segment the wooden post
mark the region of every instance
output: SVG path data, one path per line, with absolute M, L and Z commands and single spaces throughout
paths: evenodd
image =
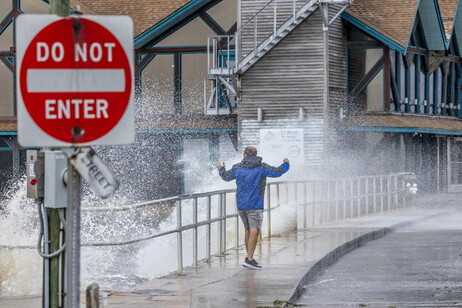
M 70 1 L 68 0 L 51 0 L 50 3 L 50 13 L 61 17 L 65 17 L 69 15 Z
M 59 294 L 61 289 L 63 291 L 64 279 L 61 279 L 60 274 L 63 275 L 63 271 L 59 268 L 64 262 L 59 263 L 59 257 L 55 257 L 50 260 L 50 273 L 49 271 L 50 279 L 50 308 L 57 308 L 62 307 L 62 301 L 60 299 L 63 294 Z M 49 235 L 50 245 L 49 251 L 53 252 L 59 249 L 60 227 L 60 219 L 57 209 L 48 208 L 47 211 L 49 230 Z M 50 13 L 63 17 L 68 16 L 70 1 L 68 0 L 50 0 Z
M 94 284 L 89 285 L 86 290 L 86 308 L 98 308 L 100 307 L 99 302 L 99 285 L 96 283 L 92 283 Z

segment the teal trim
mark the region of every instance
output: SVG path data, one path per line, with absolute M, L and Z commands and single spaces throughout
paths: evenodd
M 16 136 L 17 134 L 17 132 L 16 132 L 0 131 L 0 136 L 6 136 L 11 135 Z
M 369 126 L 342 126 L 337 129 L 344 131 L 370 132 L 385 132 L 408 133 L 417 133 L 430 134 L 449 135 L 453 135 L 462 136 L 462 131 L 457 131 L 437 129 L 426 128 L 412 127 L 387 127 L 379 126 L 375 127 Z
M 217 129 L 170 129 L 148 130 L 139 130 L 135 133 L 140 134 L 200 134 L 219 133 L 236 132 L 237 128 L 221 128 Z
M 13 149 L 9 147 L 0 147 L 0 151 L 13 151 Z
M 447 39 L 445 30 L 443 20 L 439 6 L 438 1 L 434 0 L 433 3 L 434 1 L 435 10 L 438 17 L 438 21 L 440 30 L 445 46 L 446 49 L 448 49 L 449 45 L 450 39 Z M 458 0 L 458 8 L 460 5 L 460 1 Z M 458 11 L 458 9 L 457 8 L 456 11 L 456 15 Z M 453 27 L 454 29 L 454 24 Z
M 431 1 L 425 0 L 426 1 L 419 0 L 418 7 L 418 13 L 415 18 L 414 23 L 416 22 L 418 14 L 420 17 L 421 25 L 424 30 L 424 36 L 428 45 L 428 49 L 433 50 L 446 50 L 448 47 L 448 39 L 447 41 L 441 14 L 436 0 Z M 436 31 L 434 31 L 435 28 L 440 28 Z M 415 24 L 413 24 L 413 29 L 415 29 Z M 423 13 L 420 12 L 422 9 Z
M 185 5 L 169 16 L 163 20 L 141 34 L 134 39 L 135 50 L 141 48 L 151 40 L 169 29 L 177 24 L 179 20 L 183 20 L 203 6 L 213 1 L 211 0 L 193 0 Z
M 347 49 L 383 49 L 383 47 L 378 46 L 376 47 L 347 47 Z
M 383 35 L 374 29 L 366 25 L 357 19 L 346 12 L 341 13 L 342 18 L 343 18 L 358 28 L 382 42 L 387 45 L 392 49 L 396 50 L 404 55 L 406 54 L 406 48 L 400 45 L 389 38 Z
M 146 49 L 146 50 L 150 50 L 154 49 L 159 50 L 166 49 L 179 48 L 207 48 L 207 45 L 182 45 L 180 46 L 177 45 L 173 46 L 163 46 L 157 47 L 151 46 L 147 48 Z M 170 50 L 168 53 L 172 53 Z M 158 52 L 157 50 L 156 52 Z M 183 52 L 182 50 L 181 52 Z

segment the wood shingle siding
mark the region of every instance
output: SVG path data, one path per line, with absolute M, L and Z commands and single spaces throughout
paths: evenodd
M 322 23 L 320 11 L 316 10 L 312 15 L 293 31 L 247 71 L 241 77 L 240 115 L 241 119 L 256 119 L 258 107 L 264 109 L 264 119 L 282 119 L 297 116 L 300 108 L 304 108 L 307 115 L 321 117 L 323 113 L 322 97 L 323 93 L 323 75 L 322 54 L 323 50 L 322 37 Z

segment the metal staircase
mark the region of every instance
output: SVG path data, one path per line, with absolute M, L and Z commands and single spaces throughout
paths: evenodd
M 236 31 L 234 35 L 225 36 L 221 35 L 208 37 L 207 47 L 208 67 L 208 73 L 216 77 L 211 79 L 216 85 L 216 87 L 222 87 L 228 89 L 234 88 L 232 92 L 236 95 L 237 91 L 235 86 L 236 75 L 244 73 L 308 17 L 321 5 L 334 4 L 341 4 L 345 5 L 336 15 L 332 20 L 339 16 L 352 0 L 271 0 L 253 15 Z M 329 18 L 323 14 L 324 22 L 329 23 Z M 211 102 L 210 97 L 207 101 Z M 245 15 L 242 19 L 246 19 Z M 232 80 L 235 82 L 228 82 Z

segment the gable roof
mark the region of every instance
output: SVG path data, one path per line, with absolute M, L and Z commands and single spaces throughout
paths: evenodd
M 160 22 L 179 9 L 186 5 L 191 0 L 71 0 L 71 8 L 79 4 L 81 10 L 84 14 L 95 15 L 128 15 L 133 19 L 134 25 L 134 36 L 136 37 Z
M 345 13 L 349 15 L 366 26 L 377 32 L 379 34 L 387 38 L 404 49 L 406 48 L 417 10 L 419 0 L 398 1 L 390 0 L 386 1 L 380 0 L 356 0 L 346 9 Z
M 433 0 L 409 0 L 405 1 L 399 0 L 355 0 L 342 15 L 345 19 L 386 44 L 404 54 L 409 44 L 410 38 L 418 11 L 421 18 L 427 40 L 432 50 L 445 50 L 446 43 L 441 17 L 437 3 Z
M 147 44 L 154 38 L 160 35 L 204 6 L 214 0 L 71 0 L 71 8 L 79 4 L 81 10 L 84 14 L 95 15 L 128 15 L 133 19 L 134 25 L 135 48 L 140 48 Z
M 460 0 L 438 0 L 444 26 L 445 30 L 446 36 L 449 39 L 452 33 L 455 18 L 458 4 Z

